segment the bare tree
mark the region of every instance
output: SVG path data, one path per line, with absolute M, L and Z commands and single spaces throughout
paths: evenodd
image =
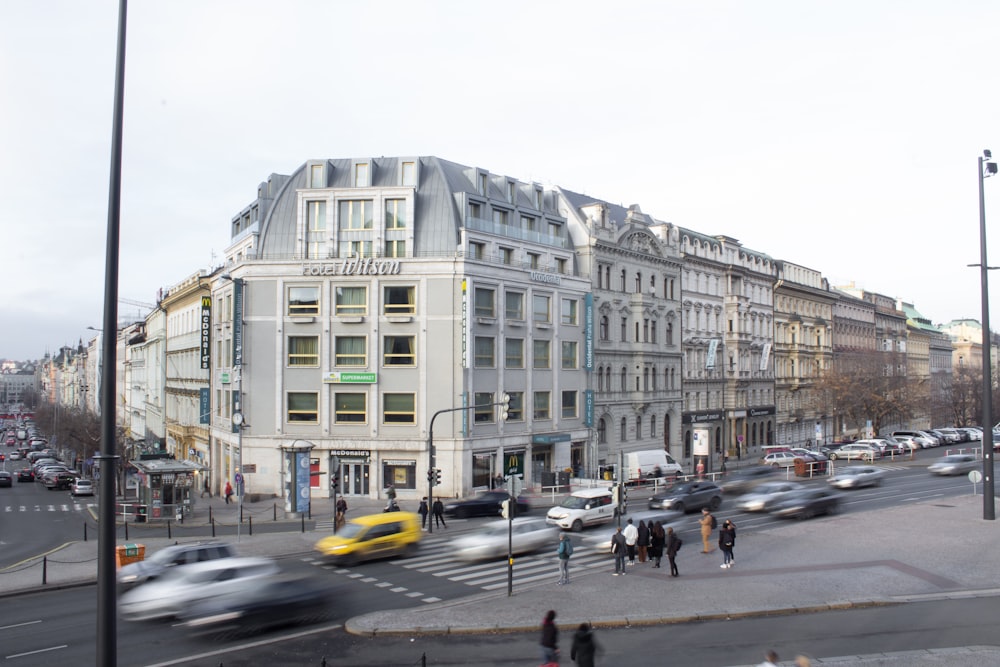
M 893 423 L 906 420 L 913 414 L 914 406 L 926 402 L 929 390 L 922 383 L 908 381 L 904 374 L 897 373 L 899 354 L 871 351 L 842 353 L 835 358 L 831 368 L 824 373 L 816 384 L 817 393 L 825 403 L 848 427 L 860 431 L 871 421 L 875 433 L 879 433 L 884 423 Z

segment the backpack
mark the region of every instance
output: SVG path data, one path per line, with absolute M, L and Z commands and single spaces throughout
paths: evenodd
M 570 540 L 561 540 L 559 548 L 557 552 L 558 555 L 562 555 L 571 556 L 573 553 L 573 546 Z
M 718 523 L 716 517 L 713 515 L 711 515 L 711 527 L 712 529 L 716 529 L 718 527 Z
M 677 537 L 676 546 L 676 550 L 679 551 L 683 545 L 683 540 L 679 537 Z

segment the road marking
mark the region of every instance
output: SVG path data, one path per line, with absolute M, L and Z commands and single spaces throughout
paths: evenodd
M 391 592 L 397 593 L 404 592 L 408 590 L 406 587 L 400 587 L 402 586 L 399 587 L 391 588 L 390 591 Z
M 68 645 L 60 645 L 51 647 L 23 653 L 7 655 L 4 659 L 12 659 L 32 655 L 68 648 Z
M 422 602 L 429 603 L 438 602 L 442 600 L 441 598 L 435 597 L 429 597 L 422 599 Z
M 325 625 L 290 634 L 276 636 L 266 639 L 245 644 L 231 645 L 216 650 L 149 665 L 148 667 L 168 667 L 174 665 L 179 665 L 206 658 L 225 654 L 235 651 L 258 647 L 320 633 L 324 633 L 341 628 L 342 624 Z
M 4 630 L 14 628 L 30 625 L 37 624 L 43 622 L 40 620 L 31 621 L 4 626 L 0 626 L 0 630 Z
M 414 598 L 423 596 L 424 594 L 420 592 L 413 592 L 405 594 L 407 597 Z

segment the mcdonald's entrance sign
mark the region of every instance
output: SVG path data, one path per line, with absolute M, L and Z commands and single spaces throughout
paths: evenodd
M 524 475 L 524 453 L 508 453 L 510 454 L 505 454 L 506 464 L 505 468 L 506 476 L 519 475 Z

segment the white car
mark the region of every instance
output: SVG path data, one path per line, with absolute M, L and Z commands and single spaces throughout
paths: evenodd
M 737 509 L 748 512 L 765 512 L 770 510 L 786 493 L 803 488 L 802 484 L 791 481 L 773 481 L 760 484 L 751 492 L 739 497 L 736 502 Z
M 511 522 L 504 520 L 490 522 L 481 529 L 451 541 L 451 548 L 458 560 L 469 562 L 505 557 L 508 553 L 508 540 L 513 554 L 529 553 L 548 546 L 554 551 L 558 543 L 560 531 L 540 518 L 517 518 Z
M 614 503 L 610 489 L 606 488 L 592 488 L 577 491 L 566 497 L 561 504 L 550 509 L 546 516 L 546 522 L 566 530 L 580 531 L 586 526 L 610 522 L 617 516 L 617 508 Z
M 83 495 L 94 496 L 94 491 L 92 480 L 87 479 L 77 478 L 71 483 L 70 490 L 70 494 L 73 496 L 85 496 Z
M 277 575 L 280 571 L 275 561 L 264 558 L 225 558 L 169 569 L 156 579 L 127 591 L 120 597 L 118 606 L 123 620 L 143 620 L 178 616 L 186 611 L 189 606 L 204 599 L 230 595 L 246 588 L 257 585 L 263 580 Z
M 980 469 L 981 463 L 975 455 L 969 454 L 955 454 L 945 456 L 928 466 L 928 471 L 934 474 L 943 475 L 957 475 Z
M 882 469 L 872 466 L 847 466 L 838 470 L 835 475 L 827 481 L 830 485 L 840 489 L 851 488 L 858 488 L 866 486 L 880 486 L 885 473 Z

